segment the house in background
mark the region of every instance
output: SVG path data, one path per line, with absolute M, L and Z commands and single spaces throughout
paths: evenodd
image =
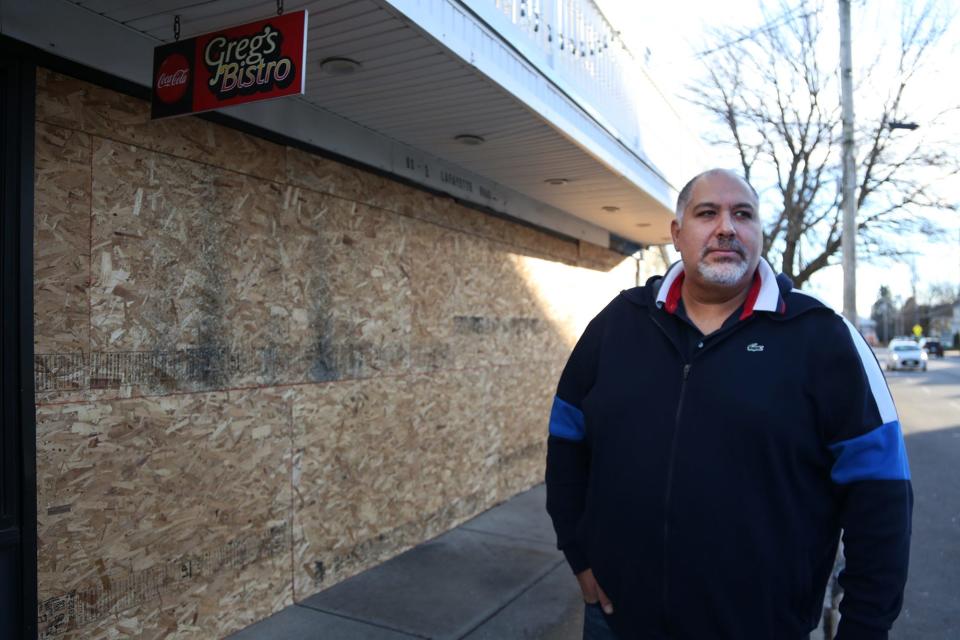
M 86 638 L 141 637 L 219 638 L 423 541 L 542 480 L 549 403 L 561 366 L 586 323 L 613 295 L 665 268 L 656 246 L 667 242 L 675 192 L 704 156 L 638 61 L 616 40 L 616 30 L 590 0 L 314 0 L 282 3 L 255 0 L 11 0 L 0 5 L 3 158 L 4 496 L 0 525 L 0 637 Z M 169 120 L 150 120 L 151 63 L 155 46 L 202 33 L 277 15 L 308 9 L 306 94 Z

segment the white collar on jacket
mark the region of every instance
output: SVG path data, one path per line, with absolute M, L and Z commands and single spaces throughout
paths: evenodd
M 782 307 L 779 286 L 776 279 L 776 274 L 764 258 L 760 258 L 756 273 L 760 279 L 760 288 L 756 299 L 750 311 L 760 311 L 779 312 Z M 677 261 L 668 270 L 663 279 L 656 300 L 657 307 L 663 307 L 672 288 L 678 277 L 684 273 L 683 261 Z

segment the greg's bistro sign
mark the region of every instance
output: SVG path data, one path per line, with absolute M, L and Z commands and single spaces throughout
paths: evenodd
M 152 118 L 160 118 L 200 112 L 243 103 L 304 93 L 307 14 L 304 10 L 167 44 L 156 48 L 154 54 L 152 98 Z

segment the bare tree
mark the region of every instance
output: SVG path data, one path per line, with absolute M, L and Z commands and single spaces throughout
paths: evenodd
M 716 119 L 720 133 L 710 142 L 734 150 L 745 176 L 762 191 L 769 186 L 776 193 L 777 209 L 767 218 L 763 255 L 801 286 L 817 271 L 833 263 L 841 245 L 841 188 L 839 79 L 837 73 L 837 52 L 824 46 L 823 5 L 812 0 L 804 0 L 792 9 L 782 3 L 777 16 L 768 16 L 765 25 L 746 34 L 723 32 L 717 35 L 720 44 L 702 54 L 707 70 L 702 82 L 690 87 L 690 99 Z M 937 183 L 960 172 L 957 156 L 949 151 L 948 141 L 937 141 L 938 125 L 958 109 L 953 104 L 923 122 L 918 131 L 901 131 L 910 114 L 905 112 L 918 73 L 946 31 L 949 21 L 938 14 L 933 3 L 914 11 L 911 3 L 906 3 L 899 40 L 893 56 L 860 51 L 859 55 L 873 62 L 855 71 L 858 94 L 867 89 L 877 99 L 857 101 L 858 186 L 856 195 L 859 252 L 866 258 L 909 254 L 900 238 L 915 231 L 934 237 L 943 231 L 925 215 L 927 209 L 956 210 L 956 205 L 937 194 Z
M 925 304 L 930 306 L 953 305 L 960 300 L 960 288 L 954 283 L 947 281 L 940 281 L 930 284 L 927 288 L 925 298 Z

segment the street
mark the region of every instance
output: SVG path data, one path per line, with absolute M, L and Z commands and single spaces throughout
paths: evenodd
M 900 416 L 910 463 L 915 499 L 910 571 L 903 610 L 890 635 L 893 640 L 937 640 L 960 639 L 960 472 L 960 356 L 949 355 L 942 359 L 930 358 L 927 372 L 885 372 Z M 885 365 L 885 351 L 877 350 L 878 360 Z

